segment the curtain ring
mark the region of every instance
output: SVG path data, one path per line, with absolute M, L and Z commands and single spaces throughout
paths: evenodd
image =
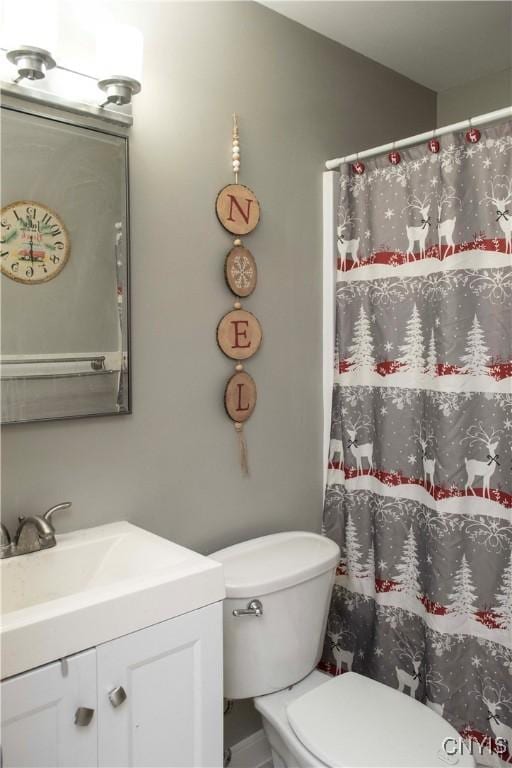
M 473 127 L 471 118 L 468 118 L 468 122 L 469 128 L 465 135 L 466 141 L 473 144 L 478 143 L 481 137 L 481 133 L 478 129 Z
M 429 150 L 432 154 L 436 154 L 439 153 L 440 149 L 440 143 L 436 138 L 436 129 L 434 128 L 432 132 L 432 137 L 428 142 L 427 147 L 428 145 Z
M 393 165 L 397 165 L 401 162 L 401 157 L 399 152 L 395 150 L 396 141 L 392 141 L 392 149 L 390 153 L 388 154 L 388 158 L 389 162 Z
M 352 166 L 352 169 L 356 174 L 361 175 L 364 173 L 365 167 L 364 163 L 360 162 L 359 159 L 359 152 L 356 152 L 356 156 L 355 161 Z

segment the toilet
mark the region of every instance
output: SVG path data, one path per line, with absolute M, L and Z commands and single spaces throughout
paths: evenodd
M 461 768 L 476 765 L 466 748 L 461 751 L 459 735 L 451 725 L 435 712 L 409 696 L 354 672 L 331 677 L 315 669 L 321 656 L 336 566 L 339 560 L 339 548 L 333 541 L 317 534 L 293 531 L 252 539 L 216 552 L 210 556 L 223 564 L 226 592 L 224 607 L 224 694 L 227 699 L 253 698 L 272 750 L 274 768 L 307 768 L 317 766 L 336 768 L 402 768 L 435 768 L 449 765 Z M 449 749 L 442 748 L 448 739 Z

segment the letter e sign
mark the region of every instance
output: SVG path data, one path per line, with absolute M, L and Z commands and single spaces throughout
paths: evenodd
M 259 203 L 253 192 L 248 187 L 238 184 L 225 186 L 219 193 L 216 202 L 216 211 L 218 219 L 224 228 L 232 234 L 241 235 L 245 235 L 253 231 L 259 222 L 260 214 L 260 208 Z
M 255 382 L 250 375 L 245 372 L 234 373 L 227 383 L 224 398 L 226 410 L 229 416 L 234 422 L 243 423 L 252 415 L 256 404 L 257 395 Z
M 217 328 L 217 343 L 225 355 L 232 359 L 239 360 L 248 359 L 256 353 L 260 346 L 262 338 L 262 331 L 258 319 L 251 313 L 242 309 L 237 309 L 229 312 L 222 318 Z

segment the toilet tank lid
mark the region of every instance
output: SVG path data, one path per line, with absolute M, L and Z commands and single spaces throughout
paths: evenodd
M 326 537 L 309 532 L 293 531 L 264 536 L 239 543 L 213 553 L 210 557 L 223 564 L 224 570 L 226 593 L 227 598 L 241 598 L 267 594 L 298 584 L 333 569 L 339 561 L 340 553 L 338 545 Z

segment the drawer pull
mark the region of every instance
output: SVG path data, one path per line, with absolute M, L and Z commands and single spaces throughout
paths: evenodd
M 84 707 L 80 707 L 76 709 L 74 721 L 75 725 L 80 726 L 88 726 L 91 722 L 94 715 L 95 710 L 91 708 Z
M 110 691 L 108 695 L 110 701 L 113 707 L 118 707 L 126 700 L 127 696 L 126 692 L 122 686 L 118 686 Z

